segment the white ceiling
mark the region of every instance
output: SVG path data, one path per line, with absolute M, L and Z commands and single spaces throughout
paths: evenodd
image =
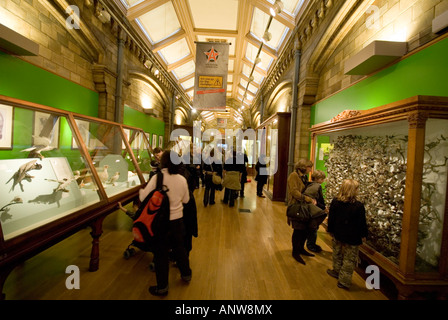
M 231 43 L 230 50 L 227 96 L 235 99 L 247 108 L 253 100 L 292 32 L 307 0 L 283 0 L 283 11 L 275 16 L 269 28 L 272 38 L 269 42 L 265 42 L 260 53 L 261 62 L 254 68 L 253 75 L 254 79 L 249 83 L 250 77 L 258 51 L 263 41 L 263 36 L 270 18 L 270 9 L 274 4 L 275 0 L 220 0 L 216 1 L 204 0 L 120 0 L 127 8 L 127 17 L 146 40 L 148 45 L 191 98 L 193 97 L 195 64 L 195 42 L 220 41 Z M 209 118 L 215 113 L 205 112 L 202 116 Z

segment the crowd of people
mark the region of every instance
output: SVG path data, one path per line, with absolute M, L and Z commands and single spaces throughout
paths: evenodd
M 244 197 L 244 186 L 247 180 L 247 154 L 234 152 L 228 153 L 223 161 L 215 155 L 214 150 L 199 164 L 195 164 L 191 161 L 177 165 L 172 162 L 173 151 L 154 148 L 154 158 L 151 165 L 150 179 L 145 188 L 140 190 L 139 198 L 134 204 L 134 210 L 129 210 L 129 216 L 138 208 L 138 204 L 156 187 L 156 178 L 152 178 L 158 172 L 163 173 L 163 184 L 167 186 L 170 206 L 170 223 L 168 232 L 153 250 L 157 285 L 149 287 L 150 294 L 159 296 L 168 294 L 169 259 L 174 260 L 184 281 L 189 282 L 193 276 L 189 261 L 189 253 L 192 248 L 192 238 L 198 236 L 197 211 L 194 190 L 200 188 L 201 182 L 204 189 L 202 202 L 204 207 L 215 205 L 216 190 L 225 190 L 221 202 L 233 208 L 238 197 Z M 306 159 L 300 159 L 295 165 L 294 170 L 287 178 L 287 204 L 302 203 L 316 207 L 320 214 L 305 222 L 288 218 L 288 223 L 293 228 L 292 239 L 292 257 L 301 264 L 306 264 L 302 256 L 311 257 L 323 250 L 317 243 L 317 230 L 328 214 L 328 232 L 332 235 L 333 253 L 333 268 L 327 270 L 328 275 L 338 279 L 337 286 L 346 289 L 350 288 L 352 275 L 357 262 L 358 248 L 367 235 L 367 230 L 364 205 L 356 199 L 359 185 L 357 181 L 349 179 L 342 181 L 338 194 L 327 208 L 322 190 L 322 184 L 326 177 L 324 172 L 315 170 L 309 178 L 314 163 Z M 255 167 L 256 193 L 257 197 L 263 197 L 263 187 L 268 178 L 261 170 L 266 167 L 264 159 L 260 157 Z M 120 203 L 119 207 L 124 211 L 128 211 Z

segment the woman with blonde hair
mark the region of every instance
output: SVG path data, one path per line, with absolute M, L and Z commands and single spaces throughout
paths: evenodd
M 332 235 L 333 253 L 333 270 L 328 269 L 327 273 L 338 280 L 338 288 L 350 289 L 353 271 L 356 266 L 358 257 L 359 245 L 362 244 L 363 239 L 367 237 L 367 228 L 364 205 L 357 199 L 359 185 L 358 181 L 351 179 L 344 180 L 336 197 L 332 200 L 329 211 L 328 224 L 328 232 Z

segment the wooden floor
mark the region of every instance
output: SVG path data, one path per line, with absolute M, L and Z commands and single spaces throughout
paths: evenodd
M 292 229 L 286 224 L 285 205 L 281 202 L 272 202 L 268 199 L 256 197 L 255 182 L 246 183 L 246 197 L 238 199 L 233 209 L 220 203 L 223 193 L 218 191 L 215 205 L 204 208 L 202 204 L 203 188 L 196 190 L 195 195 L 198 208 L 199 237 L 194 239 L 190 260 L 193 276 L 190 284 L 183 283 L 176 267 L 170 267 L 169 295 L 162 299 L 183 300 L 195 299 L 206 300 L 294 300 L 298 299 L 365 300 L 381 300 L 387 298 L 378 291 L 366 289 L 363 279 L 355 272 L 351 290 L 347 291 L 337 287 L 337 280 L 327 275 L 326 270 L 332 266 L 330 240 L 329 235 L 321 228 L 318 233 L 318 243 L 324 251 L 314 257 L 305 257 L 306 266 L 298 263 L 291 257 L 291 241 Z M 90 229 L 83 230 L 27 261 L 12 272 L 6 281 L 4 291 L 7 299 L 96 299 L 143 300 L 160 299 L 149 294 L 148 287 L 155 284 L 155 274 L 147 268 L 152 260 L 152 253 L 139 252 L 127 261 L 123 257 L 123 253 L 132 239 L 130 229 L 133 221 L 118 210 L 104 220 L 104 232 L 100 240 L 100 269 L 96 272 L 88 272 L 91 244 Z M 80 267 L 80 290 L 67 290 L 65 283 L 68 275 L 64 272 L 69 264 Z M 242 212 L 238 209 L 249 209 L 250 213 Z

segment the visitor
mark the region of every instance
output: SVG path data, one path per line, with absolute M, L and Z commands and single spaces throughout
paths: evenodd
M 183 280 L 189 283 L 192 273 L 190 268 L 189 259 L 184 244 L 185 227 L 183 219 L 183 204 L 187 204 L 190 199 L 190 195 L 186 179 L 178 173 L 180 165 L 175 165 L 171 160 L 171 155 L 172 151 L 166 151 L 162 153 L 161 161 L 161 165 L 163 177 L 163 185 L 167 187 L 170 207 L 170 220 L 168 233 L 161 239 L 157 240 L 154 250 L 154 256 L 157 285 L 149 288 L 150 293 L 157 296 L 168 295 L 169 263 L 169 251 L 172 250 Z M 150 192 L 156 188 L 157 176 L 154 176 L 148 183 L 146 187 L 139 192 L 140 200 L 143 201 Z M 178 155 L 172 155 L 174 159 Z
M 237 163 L 236 151 L 232 151 L 226 159 L 224 164 L 223 177 L 223 186 L 225 189 L 223 203 L 225 204 L 229 203 L 229 207 L 233 207 L 236 199 L 238 195 L 238 191 L 240 191 L 241 187 L 240 183 L 242 174 L 241 165 Z
M 316 204 L 316 200 L 303 194 L 305 188 L 305 184 L 303 180 L 303 176 L 312 171 L 313 164 L 310 160 L 304 159 L 300 159 L 295 166 L 294 171 L 289 176 L 287 181 L 288 193 L 288 205 L 294 204 L 304 200 L 306 202 Z M 296 261 L 305 265 L 306 264 L 301 255 L 310 256 L 314 256 L 314 255 L 306 251 L 304 247 L 309 231 L 308 222 L 301 222 L 294 220 L 288 219 L 288 224 L 291 225 L 294 230 L 292 236 L 292 255 Z
M 203 200 L 204 207 L 207 207 L 208 204 L 212 205 L 215 204 L 215 191 L 217 190 L 217 186 L 213 182 L 213 175 L 217 175 L 222 178 L 222 164 L 217 161 L 214 156 L 214 149 L 212 149 L 209 156 L 203 162 L 203 168 L 205 187 L 204 195 Z
M 316 200 L 316 206 L 328 213 L 328 209 L 326 208 L 325 201 L 323 196 L 322 185 L 326 177 L 324 171 L 317 170 L 312 173 L 311 178 L 312 182 L 308 184 L 303 194 L 309 196 Z M 316 244 L 317 238 L 317 232 L 318 228 L 313 229 L 315 230 L 310 230 L 306 243 L 307 250 L 317 253 L 322 251 L 322 248 Z
M 328 231 L 332 236 L 333 252 L 332 256 L 333 260 L 333 270 L 328 269 L 327 273 L 338 280 L 337 287 L 345 289 L 349 289 L 352 282 L 352 275 L 357 263 L 358 257 L 359 246 L 368 235 L 365 212 L 365 208 L 363 204 L 357 200 L 359 185 L 358 181 L 349 179 L 343 181 L 337 196 L 332 201 L 329 208 L 328 227 Z
M 261 172 L 263 169 L 267 167 L 266 164 L 266 156 L 262 154 L 263 155 L 260 155 L 255 167 L 256 173 L 255 181 L 257 181 L 257 190 L 256 192 L 258 197 L 265 198 L 263 194 L 263 188 L 264 186 L 267 182 L 268 177 L 267 172 Z M 266 169 L 263 170 L 266 171 Z

